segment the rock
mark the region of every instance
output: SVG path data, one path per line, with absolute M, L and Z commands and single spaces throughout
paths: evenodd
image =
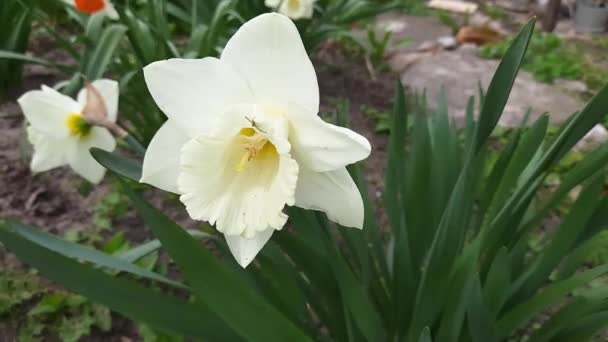
M 497 0 L 496 3 L 497 5 L 507 9 L 510 10 L 518 12 L 524 12 L 528 11 L 531 1 L 532 0 Z
M 395 20 L 385 20 L 387 21 L 381 23 L 380 26 L 381 29 L 387 32 L 398 33 L 402 32 L 408 26 L 403 21 Z
M 554 84 L 558 87 L 569 92 L 570 92 L 577 94 L 581 94 L 587 92 L 588 88 L 586 84 L 584 82 L 576 80 L 572 80 L 558 79 L 559 80 L 555 80 Z
M 452 36 L 442 36 L 437 39 L 437 43 L 444 49 L 447 50 L 452 50 L 457 48 L 459 44 L 456 38 Z
M 443 51 L 420 58 L 402 72 L 401 77 L 403 84 L 421 92 L 426 89 L 429 102 L 432 106 L 440 92 L 441 88 L 445 85 L 450 115 L 458 122 L 463 122 L 469 96 L 478 96 L 478 88 L 479 82 L 486 90 L 498 65 L 498 61 L 482 59 L 466 50 L 459 49 L 451 52 Z M 541 83 L 535 80 L 529 72 L 520 71 L 499 124 L 504 127 L 514 127 L 519 125 L 528 108 L 532 107 L 531 122 L 543 113 L 548 112 L 552 123 L 560 123 L 567 119 L 571 114 L 580 109 L 578 100 L 573 96 L 565 92 L 558 86 Z M 399 55 L 394 57 L 391 62 L 399 59 Z
M 434 50 L 438 48 L 439 46 L 438 42 L 436 41 L 426 41 L 417 46 L 417 51 L 418 51 L 422 52 Z
M 452 29 L 444 25 L 435 17 L 421 17 L 404 15 L 395 12 L 391 12 L 378 16 L 375 20 L 375 28 L 379 30 L 386 30 L 386 28 L 399 29 L 398 31 L 392 31 L 391 40 L 388 46 L 393 46 L 392 51 L 405 52 L 414 52 L 418 50 L 420 46 L 429 41 L 434 42 L 440 37 L 452 35 Z M 399 43 L 405 40 L 411 40 L 414 44 L 404 45 Z
M 431 52 L 412 52 L 408 53 L 401 53 L 393 55 L 389 60 L 389 63 L 393 69 L 400 72 L 404 71 L 416 63 L 429 57 L 434 53 Z
M 597 146 L 604 143 L 608 141 L 608 131 L 602 124 L 597 124 L 575 145 L 574 149 L 577 151 L 583 152 L 591 150 Z
M 463 53 L 472 54 L 470 55 L 475 55 L 479 49 L 479 48 L 476 44 L 468 43 L 464 43 L 466 44 L 461 44 L 459 50 L 460 51 Z

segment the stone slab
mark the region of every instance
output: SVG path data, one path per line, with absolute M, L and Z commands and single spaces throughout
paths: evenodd
M 433 107 L 443 86 L 445 86 L 450 114 L 458 123 L 463 121 L 468 100 L 470 96 L 477 96 L 479 81 L 486 90 L 498 65 L 498 61 L 482 59 L 477 56 L 474 49 L 461 49 L 454 51 L 441 51 L 427 54 L 417 60 L 402 71 L 401 78 L 403 84 L 419 92 L 426 90 L 429 103 Z M 519 125 L 528 108 L 532 108 L 532 120 L 546 112 L 550 114 L 550 119 L 553 124 L 561 123 L 576 111 L 580 109 L 581 103 L 572 95 L 558 86 L 541 83 L 535 80 L 529 72 L 520 71 L 499 124 L 504 127 L 514 127 Z M 396 69 L 403 65 L 394 65 Z

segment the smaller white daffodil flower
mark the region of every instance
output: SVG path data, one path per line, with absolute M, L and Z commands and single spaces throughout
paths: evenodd
M 323 211 L 332 220 L 344 226 L 362 228 L 364 211 L 361 195 L 345 167 L 368 157 L 372 148 L 366 139 L 353 131 L 324 122 L 319 116 L 319 92 L 316 74 L 294 23 L 283 15 L 272 13 L 259 16 L 244 24 L 228 42 L 220 58 L 174 59 L 152 63 L 144 68 L 145 81 L 155 101 L 169 119 L 153 137 L 145 156 L 141 181 L 179 195 L 192 219 L 211 222 L 223 234 L 232 253 L 241 267 L 246 267 L 267 242 L 275 230 L 281 230 L 286 222 L 285 205 Z
M 285 15 L 294 20 L 312 18 L 314 11 L 314 5 L 317 0 L 265 0 L 265 5 L 270 8 L 277 10 L 281 14 Z
M 30 166 L 33 173 L 43 172 L 67 164 L 77 173 L 92 183 L 96 184 L 100 182 L 105 173 L 105 168 L 96 162 L 89 152 L 90 147 L 96 147 L 112 152 L 116 146 L 116 141 L 108 129 L 91 125 L 82 114 L 87 104 L 88 88 L 81 90 L 75 100 L 49 87 L 43 85 L 41 90 L 28 91 L 17 100 L 28 122 L 27 133 L 28 139 L 33 146 L 34 151 Z M 95 81 L 90 84 L 98 93 L 103 100 L 107 117 L 110 122 L 116 122 L 119 95 L 118 82 L 104 79 Z
M 110 0 L 65 0 L 63 1 L 73 6 L 78 10 L 85 13 L 91 14 L 102 13 L 109 18 L 114 20 L 119 18 L 118 12 L 116 10 Z

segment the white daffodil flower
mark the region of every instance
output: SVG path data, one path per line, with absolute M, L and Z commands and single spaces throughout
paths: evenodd
M 29 141 L 33 144 L 34 152 L 30 167 L 34 173 L 46 171 L 67 164 L 77 173 L 92 183 L 96 184 L 100 182 L 105 173 L 105 168 L 96 162 L 89 152 L 90 147 L 97 147 L 109 151 L 113 151 L 116 145 L 116 141 L 110 132 L 105 128 L 93 126 L 86 122 L 82 114 L 87 102 L 87 88 L 80 91 L 76 100 L 60 93 L 52 88 L 43 85 L 41 90 L 32 90 L 23 95 L 17 100 L 28 122 L 27 133 Z M 103 98 L 107 112 L 107 119 L 116 122 L 119 92 L 117 81 L 105 80 L 96 80 L 91 84 Z
M 362 136 L 348 129 L 325 123 L 319 116 L 319 91 L 315 71 L 294 23 L 283 15 L 271 13 L 259 16 L 244 24 L 228 42 L 220 58 L 188 59 L 173 59 L 152 63 L 144 68 L 145 81 L 154 99 L 169 119 L 154 136 L 145 155 L 141 181 L 180 195 L 191 218 L 210 222 L 225 236 L 231 252 L 242 267 L 246 267 L 270 238 L 273 232 L 282 228 L 288 217 L 282 212 L 286 205 L 323 211 L 332 220 L 344 226 L 363 228 L 363 205 L 361 195 L 344 166 L 366 158 L 371 150 L 369 142 Z
M 110 0 L 62 0 L 65 2 L 73 6 L 78 10 L 85 13 L 92 14 L 98 13 L 102 13 L 111 19 L 118 19 L 119 17 L 118 13 L 114 7 Z
M 285 15 L 295 20 L 299 19 L 312 18 L 314 10 L 314 5 L 317 0 L 265 0 L 265 5 L 270 8 L 277 10 L 281 14 Z

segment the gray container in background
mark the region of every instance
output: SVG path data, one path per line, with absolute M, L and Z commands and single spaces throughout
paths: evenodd
M 608 25 L 608 6 L 600 7 L 594 4 L 592 0 L 578 0 L 577 2 L 575 14 L 575 28 L 577 32 L 594 33 L 599 33 L 606 32 Z

